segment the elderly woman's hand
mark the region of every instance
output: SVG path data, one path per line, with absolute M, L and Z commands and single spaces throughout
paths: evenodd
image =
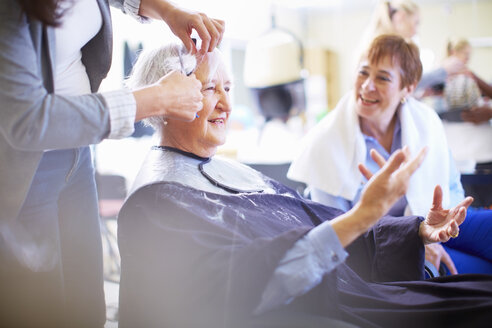
M 424 159 L 428 148 L 423 148 L 415 158 L 411 159 L 407 146 L 405 149 L 394 152 L 387 162 L 374 148 L 370 153 L 372 158 L 381 168 L 374 176 L 363 164 L 359 164 L 359 169 L 364 176 L 369 180 L 365 187 L 361 197 L 360 204 L 368 210 L 373 211 L 378 218 L 386 214 L 396 201 L 406 194 L 410 177 L 418 168 Z
M 442 190 L 440 186 L 436 186 L 434 190 L 433 204 L 425 220 L 421 224 L 419 230 L 419 234 L 424 244 L 429 244 L 439 242 L 445 242 L 452 238 L 458 237 L 459 232 L 459 226 L 465 219 L 466 215 L 466 211 L 473 201 L 473 197 L 467 197 L 455 207 L 446 210 L 442 208 Z
M 387 162 L 381 155 L 374 150 L 371 151 L 371 156 L 378 164 L 381 168 L 374 176 L 364 165 L 360 164 L 359 168 L 362 174 L 369 180 L 365 187 L 360 200 L 352 209 L 329 222 L 335 231 L 341 243 L 344 247 L 348 245 L 360 235 L 373 226 L 393 205 L 399 198 L 405 195 L 410 177 L 418 168 L 424 159 L 428 148 L 423 148 L 415 158 L 411 159 L 407 146 L 403 150 L 399 150 L 393 153 Z

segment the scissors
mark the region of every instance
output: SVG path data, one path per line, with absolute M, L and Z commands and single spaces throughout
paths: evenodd
M 187 76 L 190 76 L 194 71 L 194 69 L 187 73 L 184 67 L 184 65 L 182 57 L 182 53 L 181 48 L 178 52 L 178 58 L 180 63 L 181 71 L 181 72 Z M 196 46 L 196 39 L 192 38 L 192 40 L 195 44 Z M 199 118 L 199 115 L 197 114 L 194 115 L 196 116 L 194 117 Z

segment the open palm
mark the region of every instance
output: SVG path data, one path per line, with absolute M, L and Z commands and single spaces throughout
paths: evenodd
M 468 197 L 466 198 L 456 206 L 450 209 L 443 209 L 442 204 L 442 190 L 440 186 L 436 186 L 434 190 L 433 204 L 426 218 L 422 223 L 420 227 L 419 233 L 424 243 L 427 244 L 438 242 L 446 242 L 452 237 L 456 237 L 459 232 L 459 226 L 464 220 L 466 216 L 466 210 L 473 201 L 473 197 Z

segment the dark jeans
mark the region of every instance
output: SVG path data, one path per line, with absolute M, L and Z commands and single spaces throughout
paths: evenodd
M 105 320 L 105 309 L 103 285 L 102 250 L 93 162 L 89 146 L 77 149 L 48 151 L 44 153 L 24 204 L 17 219 L 11 222 L 1 223 L 0 232 L 0 325 L 18 327 L 103 327 Z

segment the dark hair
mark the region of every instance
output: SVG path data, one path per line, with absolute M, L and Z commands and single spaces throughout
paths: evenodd
M 422 75 L 422 64 L 420 60 L 420 55 L 418 47 L 412 41 L 407 41 L 399 35 L 380 35 L 373 40 L 366 53 L 366 56 L 369 62 L 376 64 L 388 56 L 392 59 L 394 65 L 400 65 L 401 84 L 401 88 L 408 86 L 419 81 Z
M 29 18 L 38 20 L 42 22 L 43 24 L 51 26 L 59 26 L 61 18 L 64 14 L 67 9 L 61 9 L 59 5 L 63 2 L 71 2 L 74 0 L 17 0 L 21 7 L 23 11 Z

